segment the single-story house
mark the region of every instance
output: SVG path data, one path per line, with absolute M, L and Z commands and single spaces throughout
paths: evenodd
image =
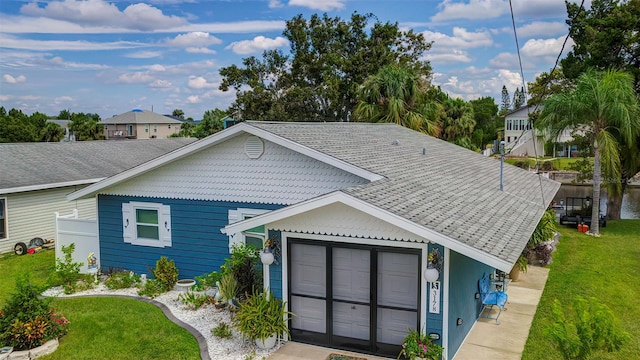
M 146 274 L 161 255 L 174 260 L 182 278 L 192 277 L 219 269 L 233 244 L 247 242 L 260 246 L 267 239 L 280 243 L 281 255 L 277 262 L 263 267 L 265 283 L 296 315 L 290 322 L 291 340 L 395 357 L 409 328 L 424 330 L 445 347 L 445 359 L 452 359 L 482 309 L 477 280 L 497 269 L 509 272 L 559 187 L 559 183 L 509 165 L 504 165 L 504 191 L 500 191 L 500 162 L 496 160 L 395 124 L 244 122 L 68 195 L 71 201 L 97 197 L 100 256 L 101 268 L 120 268 Z M 436 279 L 426 280 L 428 254 L 441 254 L 441 267 Z
M 95 199 L 81 199 L 71 202 L 67 201 L 66 196 L 91 184 L 169 152 L 192 142 L 197 139 L 169 139 L 165 140 L 145 140 L 110 142 L 104 141 L 69 142 L 57 143 L 10 143 L 0 144 L 0 253 L 11 252 L 17 242 L 29 243 L 30 239 L 37 237 L 48 239 L 54 238 L 55 224 L 54 212 L 69 214 L 76 208 L 81 218 L 95 218 L 96 212 Z
M 104 126 L 104 132 L 106 140 L 121 139 L 139 139 L 166 138 L 173 134 L 179 133 L 183 121 L 151 111 L 138 109 L 134 109 L 130 111 L 100 121 Z

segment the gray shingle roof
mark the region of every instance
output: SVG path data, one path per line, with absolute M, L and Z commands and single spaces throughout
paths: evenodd
M 174 119 L 173 118 L 145 110 L 134 110 L 106 119 L 102 120 L 101 123 L 110 125 L 111 124 L 181 124 L 182 121 Z
M 247 122 L 251 125 L 383 176 L 386 179 L 343 190 L 346 193 L 380 208 L 410 220 L 493 256 L 511 263 L 515 262 L 542 215 L 560 187 L 559 183 L 507 164 L 504 165 L 504 191 L 499 190 L 499 161 L 432 137 L 392 124 Z
M 21 187 L 42 185 L 103 178 L 111 176 L 162 155 L 195 141 L 197 139 L 176 138 L 174 139 L 96 141 L 57 143 L 22 143 L 0 144 L 0 193 L 5 192 L 9 189 Z

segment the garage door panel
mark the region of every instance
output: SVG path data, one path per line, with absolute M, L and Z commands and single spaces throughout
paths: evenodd
M 333 248 L 333 295 L 334 299 L 362 302 L 369 302 L 370 296 L 370 251 L 359 249 Z
M 368 340 L 370 336 L 370 307 L 365 305 L 359 305 L 337 302 L 333 302 L 333 335 L 364 340 Z
M 380 252 L 378 255 L 378 305 L 390 306 L 414 309 L 417 308 L 419 288 L 418 284 L 419 270 L 418 266 L 419 260 L 419 256 L 415 254 Z
M 322 246 L 309 245 L 303 244 L 293 244 L 291 248 L 291 253 L 292 264 L 291 275 L 292 293 L 324 297 L 326 294 L 326 248 Z
M 397 345 L 401 345 L 406 335 L 409 328 L 416 329 L 418 323 L 417 314 L 416 312 L 379 308 L 377 314 L 377 340 L 383 343 Z
M 297 296 L 291 296 L 291 307 L 292 311 L 295 315 L 292 320 L 292 328 L 300 330 L 311 331 L 321 333 L 326 333 L 326 301 L 318 299 L 301 297 Z

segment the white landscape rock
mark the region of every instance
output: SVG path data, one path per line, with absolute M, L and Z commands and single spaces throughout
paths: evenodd
M 190 310 L 177 298 L 181 292 L 175 290 L 162 294 L 152 300 L 164 304 L 176 318 L 196 329 L 206 340 L 209 355 L 212 360 L 222 359 L 237 360 L 243 360 L 254 354 L 256 359 L 267 357 L 278 349 L 281 345 L 280 340 L 274 348 L 266 350 L 259 349 L 252 340 L 242 340 L 242 336 L 232 325 L 229 311 L 225 309 L 218 310 L 212 305 L 205 305 L 196 310 Z M 134 288 L 113 290 L 108 289 L 102 282 L 93 289 L 66 295 L 61 287 L 50 288 L 43 293 L 44 296 L 63 297 L 98 295 L 108 296 L 113 295 L 139 297 L 137 293 L 138 289 Z M 228 323 L 234 336 L 230 339 L 221 339 L 214 336 L 210 331 L 222 322 Z

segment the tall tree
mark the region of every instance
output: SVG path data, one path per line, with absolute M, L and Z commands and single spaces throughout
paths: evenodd
M 415 69 L 421 75 L 429 76 L 431 68 L 424 56 L 431 46 L 421 34 L 416 34 L 412 30 L 402 31 L 397 24 L 375 22 L 370 23 L 374 16 L 370 14 L 363 15 L 354 12 L 348 21 L 335 17 L 313 15 L 308 20 L 299 15 L 288 21 L 282 35 L 290 41 L 290 54 L 275 50 L 264 52 L 261 59 L 251 57 L 243 59 L 243 68 L 233 65 L 221 69 L 220 73 L 223 78 L 220 89 L 226 91 L 232 88 L 236 91 L 236 99 L 229 109 L 236 120 L 349 121 L 357 102 L 356 92 L 359 85 L 385 65 L 396 63 Z
M 99 122 L 100 118 L 98 114 L 84 113 L 74 113 L 70 115 L 72 120 L 68 127 L 74 134 L 77 141 L 98 140 L 104 139 L 104 126 Z
M 196 126 L 193 131 L 193 136 L 194 136 L 200 139 L 223 130 L 224 126 L 223 119 L 228 116 L 227 112 L 217 108 L 212 110 L 206 110 L 204 114 L 203 113 L 203 118 L 199 125 Z
M 59 142 L 64 138 L 65 134 L 65 130 L 59 125 L 55 123 L 49 122 L 40 130 L 40 137 L 39 141 L 46 142 Z
M 473 109 L 474 120 L 476 124 L 472 138 L 474 146 L 483 150 L 486 144 L 490 143 L 497 138 L 497 130 L 502 127 L 503 122 L 502 119 L 496 116 L 498 112 L 498 107 L 493 97 L 484 97 L 470 101 L 469 102 Z
M 511 99 L 509 95 L 509 93 L 505 85 L 504 84 L 501 93 L 500 115 L 503 115 L 509 111 L 511 107 Z
M 184 111 L 180 109 L 174 109 L 172 113 L 172 116 L 180 118 L 180 119 L 184 119 Z
M 69 110 L 64 109 L 60 111 L 58 117 L 57 115 L 57 119 L 62 120 L 71 120 L 71 114 Z
M 474 130 L 476 124 L 474 119 L 473 108 L 470 104 L 459 98 L 454 99 L 448 98 L 444 103 L 444 112 L 441 118 L 442 134 L 441 138 L 465 147 L 476 150 L 473 146 L 470 137 Z
M 588 10 L 580 9 L 577 4 L 567 2 L 569 34 L 575 43 L 572 50 L 561 63 L 564 75 L 570 81 L 574 81 L 581 74 L 591 68 L 606 70 L 610 68 L 620 69 L 633 75 L 636 94 L 640 95 L 640 0 L 621 1 L 617 0 L 593 0 L 591 6 Z M 622 139 L 618 138 L 621 148 L 620 152 L 622 168 L 619 178 L 606 183 L 608 192 L 607 215 L 609 219 L 619 219 L 622 205 L 622 199 L 628 180 L 640 171 L 640 145 L 630 146 Z M 636 144 L 640 143 L 640 134 L 637 139 Z
M 439 129 L 436 118 L 428 118 L 429 114 L 426 109 L 428 83 L 425 79 L 420 77 L 414 69 L 393 64 L 381 68 L 376 74 L 369 77 L 359 89 L 358 94 L 359 102 L 354 111 L 354 120 L 358 121 L 395 123 L 406 127 L 432 135 L 438 135 Z
M 579 76 L 574 91 L 553 95 L 546 100 L 537 125 L 542 129 L 548 130 L 553 138 L 557 137 L 564 129 L 580 129 L 588 135 L 594 151 L 593 192 L 593 203 L 591 233 L 599 236 L 599 206 L 603 167 L 608 174 L 619 174 L 621 169 L 618 138 L 628 145 L 633 144 L 640 131 L 640 110 L 633 86 L 633 79 L 631 75 L 613 70 L 602 72 L 596 72 L 591 70 Z

